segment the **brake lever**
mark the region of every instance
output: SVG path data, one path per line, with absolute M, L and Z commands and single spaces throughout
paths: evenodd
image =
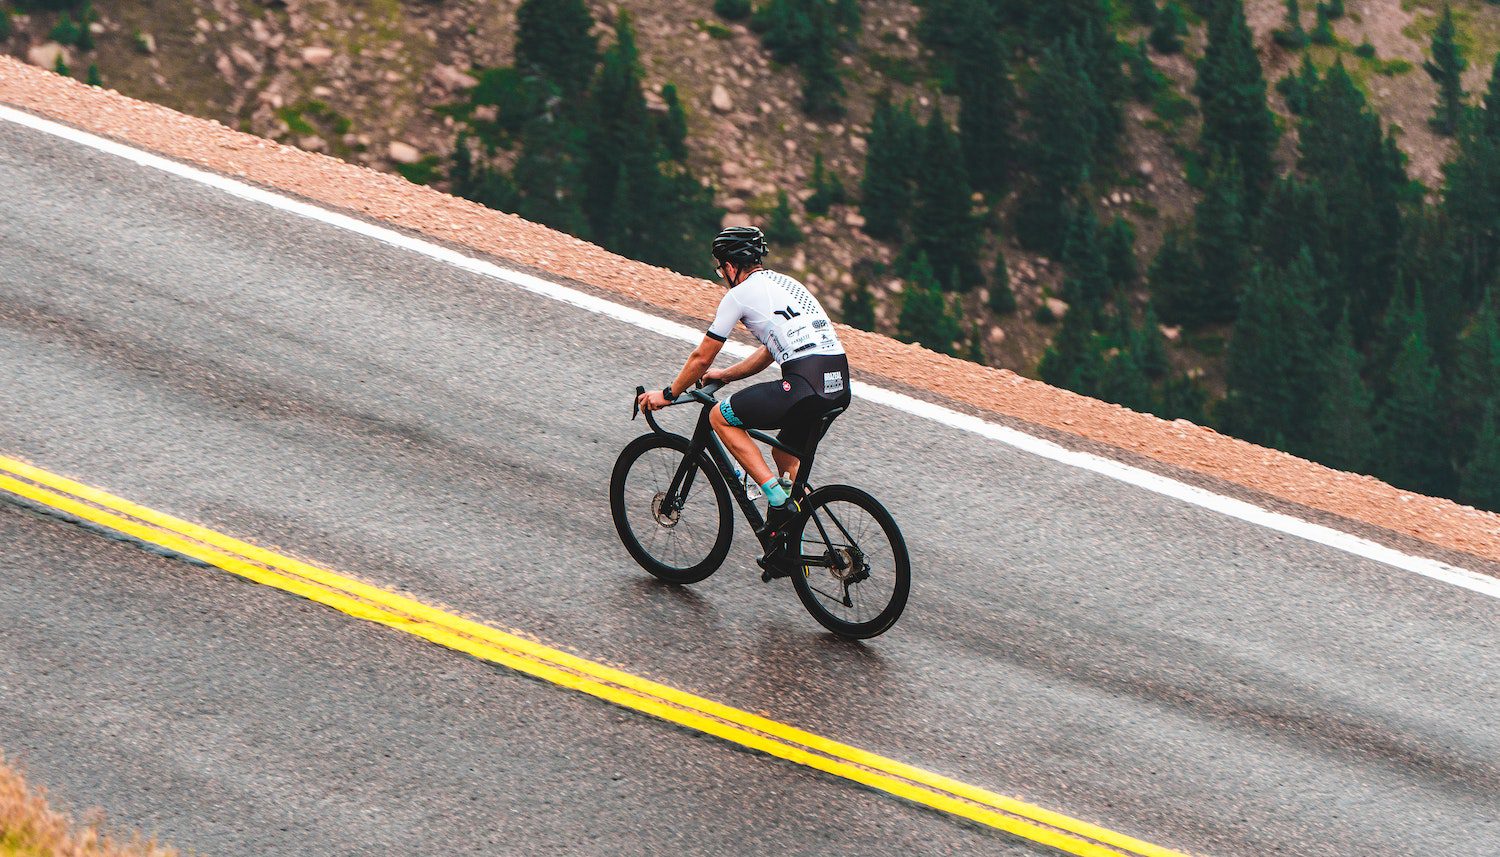
M 640 396 L 645 394 L 644 386 L 637 386 L 637 394 L 633 401 L 632 422 L 636 419 L 640 412 Z

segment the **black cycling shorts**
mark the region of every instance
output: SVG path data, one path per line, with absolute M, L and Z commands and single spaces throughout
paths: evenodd
M 851 401 L 848 363 L 845 355 L 816 355 L 789 361 L 782 365 L 783 379 L 750 386 L 736 392 L 720 403 L 719 408 L 726 422 L 736 427 L 762 429 L 779 428 L 778 440 L 799 452 L 806 449 L 823 416 L 831 410 L 849 405 Z

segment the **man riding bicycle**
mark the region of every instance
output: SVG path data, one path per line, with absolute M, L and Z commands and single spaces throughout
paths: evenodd
M 719 439 L 760 487 L 770 506 L 766 527 L 774 539 L 777 528 L 798 510 L 777 475 L 773 473 L 746 429 L 779 428 L 778 440 L 794 449 L 805 450 L 826 413 L 850 404 L 849 367 L 845 352 L 823 307 L 799 281 L 761 266 L 768 249 L 762 232 L 756 227 L 725 227 L 711 245 L 717 271 L 730 286 L 703 340 L 694 350 L 673 382 L 661 391 L 641 394 L 638 404 L 651 411 L 665 407 L 695 383 L 730 382 L 753 376 L 774 362 L 780 366 L 782 379 L 749 386 L 721 401 L 709 419 Z M 741 321 L 762 345 L 746 359 L 724 369 L 709 369 L 733 329 Z M 779 472 L 795 478 L 801 460 L 779 449 L 771 450 Z

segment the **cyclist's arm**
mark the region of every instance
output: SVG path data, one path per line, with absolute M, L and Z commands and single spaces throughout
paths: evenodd
M 774 361 L 767 346 L 762 346 L 746 358 L 731 366 L 721 370 L 717 370 L 713 379 L 705 379 L 721 381 L 728 383 L 753 376 L 768 367 Z
M 680 395 L 699 381 L 711 365 L 723 346 L 724 342 L 708 334 L 689 356 L 683 368 L 671 386 L 674 393 Z

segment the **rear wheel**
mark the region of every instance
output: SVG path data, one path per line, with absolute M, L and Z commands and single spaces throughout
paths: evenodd
M 789 545 L 800 546 L 800 562 L 795 560 L 791 574 L 798 596 L 809 613 L 827 629 L 844 638 L 864 639 L 886 632 L 902 614 L 910 591 L 910 563 L 904 539 L 890 513 L 870 495 L 851 486 L 833 485 L 816 490 L 805 500 L 800 529 L 790 537 Z
M 626 446 L 615 463 L 610 484 L 610 507 L 617 531 L 628 552 L 643 568 L 666 583 L 685 584 L 700 582 L 718 569 L 729 552 L 733 526 L 729 490 L 718 470 L 701 456 L 689 473 L 685 492 L 680 489 L 675 499 L 666 496 L 673 480 L 692 444 L 680 435 L 654 433 L 641 436 Z

